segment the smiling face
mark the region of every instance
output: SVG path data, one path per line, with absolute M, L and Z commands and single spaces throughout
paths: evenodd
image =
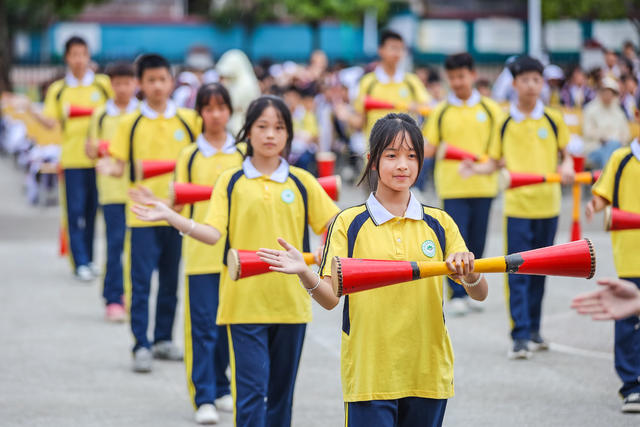
M 271 105 L 269 105 L 252 125 L 248 134 L 248 137 L 253 150 L 253 155 L 267 158 L 281 155 L 286 146 L 288 136 L 288 132 L 283 118 L 277 109 Z
M 402 132 L 397 134 L 391 143 L 382 152 L 377 166 L 378 174 L 378 187 L 383 186 L 393 191 L 407 191 L 414 183 L 417 179 L 420 167 L 417 153 L 414 148 L 409 133 Z

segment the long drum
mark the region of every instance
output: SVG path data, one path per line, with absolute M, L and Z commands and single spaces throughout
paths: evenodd
M 544 275 L 590 278 L 595 274 L 596 257 L 592 242 L 587 239 L 497 257 L 478 259 L 474 261 L 474 271 L 481 273 L 502 273 Z M 344 295 L 424 278 L 452 274 L 445 262 L 377 260 L 333 257 L 331 275 L 334 292 L 338 297 Z
M 640 214 L 622 210 L 608 206 L 605 212 L 605 227 L 606 231 L 614 231 L 623 230 L 640 229 Z
M 230 249 L 227 254 L 227 265 L 229 274 L 232 280 L 236 280 L 262 274 L 273 272 L 270 268 L 270 264 L 262 261 L 256 253 L 258 251 L 247 250 Z M 307 265 L 311 265 L 315 263 L 314 253 L 303 253 L 304 259 Z

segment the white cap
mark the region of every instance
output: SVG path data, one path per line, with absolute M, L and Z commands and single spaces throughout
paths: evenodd
M 552 64 L 545 66 L 543 73 L 543 77 L 548 81 L 549 80 L 560 80 L 564 79 L 564 74 L 562 70 L 559 66 Z
M 602 88 L 600 89 L 607 89 L 611 90 L 616 93 L 620 93 L 620 89 L 618 81 L 611 77 L 606 77 L 602 78 L 600 87 Z

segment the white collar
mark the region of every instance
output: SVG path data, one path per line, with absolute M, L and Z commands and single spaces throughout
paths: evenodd
M 271 180 L 279 183 L 283 183 L 287 180 L 289 173 L 289 164 L 284 158 L 280 158 L 280 163 L 277 169 L 273 172 L 269 178 Z M 263 176 L 263 174 L 257 170 L 251 161 L 251 157 L 246 157 L 242 165 L 245 176 L 249 179 L 257 178 Z
M 638 161 L 640 161 L 640 144 L 637 138 L 633 140 L 630 145 L 631 151 Z
M 473 89 L 471 94 L 469 98 L 465 101 L 461 100 L 455 95 L 453 91 L 450 92 L 448 96 L 448 103 L 455 106 L 461 106 L 465 105 L 471 107 L 477 105 L 481 100 L 481 96 L 479 92 L 475 89 Z
M 231 154 L 236 152 L 235 140 L 231 134 L 227 132 L 225 142 L 220 151 L 214 147 L 205 139 L 204 134 L 199 135 L 196 141 L 198 148 L 204 157 L 207 158 L 212 156 L 220 152 L 227 154 Z
M 380 83 L 385 84 L 391 83 L 392 81 L 384 70 L 380 64 L 375 68 L 374 72 L 377 79 Z M 398 67 L 392 79 L 394 83 L 401 83 L 404 79 L 404 72 Z
M 396 217 L 388 211 L 376 198 L 372 192 L 366 202 L 366 206 L 373 221 L 377 225 L 381 225 Z M 421 203 L 417 199 L 414 194 L 410 191 L 410 199 L 406 210 L 403 217 L 415 220 L 423 220 L 423 208 Z
M 538 120 L 542 118 L 544 114 L 544 105 L 541 100 L 538 99 L 534 108 L 529 115 L 529 117 L 535 120 Z M 515 122 L 520 122 L 526 118 L 527 118 L 527 115 L 518 109 L 516 103 L 511 103 L 510 110 L 510 114 Z
M 113 99 L 110 99 L 106 101 L 105 108 L 106 113 L 110 116 L 117 116 L 123 113 L 130 113 L 134 111 L 138 108 L 139 102 L 135 97 L 133 97 L 123 111 L 116 105 Z
M 144 101 L 140 104 L 140 112 L 146 117 L 150 119 L 154 119 L 158 118 L 158 113 L 154 110 Z M 166 108 L 163 114 L 163 118 L 169 119 L 176 115 L 177 110 L 176 105 L 172 100 L 168 100 Z
M 94 72 L 92 70 L 88 69 L 85 73 L 81 80 L 78 80 L 69 70 L 66 74 L 65 78 L 65 82 L 68 87 L 89 86 L 93 83 L 95 76 Z

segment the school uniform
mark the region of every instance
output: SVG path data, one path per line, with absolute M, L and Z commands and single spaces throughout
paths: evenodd
M 385 426 L 441 425 L 447 400 L 454 395 L 453 366 L 453 351 L 444 319 L 442 278 L 438 276 L 371 290 L 345 296 L 343 308 L 341 358 L 341 374 L 346 423 L 349 427 L 374 425 Z M 346 209 L 340 213 L 330 228 L 320 269 L 322 276 L 331 276 L 331 261 L 334 256 L 390 260 L 443 261 L 451 253 L 468 251 L 453 219 L 443 210 L 422 205 L 412 193 L 404 217 L 395 217 L 371 194 L 365 204 Z
M 126 219 L 129 230 L 125 244 L 126 251 L 125 286 L 131 289 L 131 327 L 135 339 L 134 352 L 141 347 L 150 348 L 151 344 L 147 336 L 148 320 L 148 303 L 152 272 L 158 269 L 159 279 L 154 337 L 154 342 L 171 341 L 177 297 L 178 275 L 181 251 L 181 235 L 165 221 L 155 222 L 146 222 L 137 218 L 130 209 L 132 201 L 128 198 L 126 209 Z M 172 175 L 167 174 L 136 181 L 134 165 L 139 160 L 176 160 L 181 150 L 194 141 L 201 128 L 199 119 L 193 110 L 177 108 L 173 102 L 169 101 L 163 114 L 158 114 L 142 101 L 139 111 L 124 116 L 109 149 L 112 157 L 129 163 L 129 168 L 125 171 L 132 185 L 139 184 L 149 188 L 156 197 L 167 199 Z
M 389 102 L 408 104 L 414 103 L 419 104 L 428 104 L 430 100 L 429 94 L 421 81 L 415 74 L 406 72 L 398 69 L 394 76 L 390 77 L 385 73 L 381 66 L 377 66 L 374 71 L 364 75 L 359 84 L 358 95 L 354 103 L 354 109 L 360 113 L 365 114 L 365 122 L 363 131 L 366 140 L 367 150 L 369 146 L 368 141 L 372 128 L 376 121 L 390 113 L 398 111 L 392 110 L 379 109 L 367 111 L 364 110 L 364 101 L 367 96 Z
M 460 162 L 456 160 L 441 159 L 436 161 L 434 176 L 435 187 L 444 209 L 455 221 L 470 251 L 478 258 L 482 257 L 484 249 L 491 204 L 498 191 L 497 180 L 497 173 L 486 175 L 476 175 L 466 179 L 461 176 L 458 170 Z M 426 141 L 431 145 L 439 146 L 442 142 L 478 155 L 487 156 L 490 147 L 499 136 L 499 126 L 503 114 L 499 105 L 492 100 L 482 96 L 475 89 L 465 102 L 451 93 L 446 100 L 437 105 L 427 121 L 424 132 Z M 467 296 L 463 286 L 449 278 L 450 298 L 461 298 Z
M 569 132 L 560 112 L 545 107 L 539 99 L 529 117 L 520 111 L 515 104 L 511 105 L 508 117 L 500 125 L 500 136 L 491 147 L 489 153 L 491 157 L 497 160 L 503 158 L 507 170 L 514 172 L 545 174 L 557 172 L 560 151 L 568 144 Z M 506 253 L 513 253 L 552 245 L 556 234 L 561 198 L 561 188 L 559 183 L 542 183 L 505 190 L 504 199 Z M 511 322 L 511 335 L 514 340 L 529 340 L 532 333 L 538 333 L 540 329 L 541 313 L 545 282 L 545 276 L 508 274 L 506 280 L 506 294 Z
M 592 193 L 605 199 L 615 208 L 640 214 L 640 195 L 637 187 L 640 182 L 640 145 L 636 139 L 627 147 L 616 150 L 612 155 L 600 177 L 592 189 Z M 615 321 L 615 345 L 614 350 L 616 371 L 623 382 L 620 393 L 623 397 L 640 392 L 640 320 L 637 316 L 632 316 L 625 319 Z M 640 230 L 611 230 L 611 236 L 615 267 L 619 277 L 632 282 L 640 288 L 640 252 L 637 247 L 640 240 Z
M 294 386 L 307 323 L 311 321 L 311 299 L 295 276 L 273 273 L 246 278 L 233 283 L 225 265 L 221 273 L 220 296 L 217 324 L 227 326 L 229 345 L 235 425 L 244 426 L 286 426 L 291 424 L 291 411 Z M 216 183 L 205 222 L 223 233 L 225 252 L 230 248 L 253 250 L 263 248 L 278 248 L 277 238 L 282 237 L 300 250 L 309 251 L 309 225 L 318 235 L 339 210 L 312 175 L 301 169 L 291 166 L 282 158 L 279 166 L 271 176 L 264 176 L 255 168 L 248 157 L 243 161 L 242 168 L 224 171 Z
M 195 408 L 206 403 L 214 403 L 215 399 L 230 394 L 230 383 L 225 372 L 229 362 L 229 356 L 226 327 L 217 325 L 215 320 L 218 308 L 220 275 L 224 253 L 224 241 L 212 246 L 188 237 L 183 240 L 184 270 L 186 275 L 185 288 L 185 360 L 188 388 L 191 400 Z M 181 152 L 176 165 L 175 182 L 213 186 L 222 172 L 230 168 L 236 168 L 241 165 L 243 158 L 242 154 L 235 145 L 235 140 L 229 133 L 222 148 L 218 150 L 210 145 L 201 133 L 194 144 L 188 146 Z M 185 206 L 182 214 L 201 224 L 204 220 L 209 204 L 208 200 Z
M 102 105 L 113 96 L 109 77 L 88 70 L 82 79 L 78 80 L 69 71 L 64 79 L 58 80 L 51 85 L 45 97 L 43 115 L 60 121 L 62 128 L 62 148 L 60 162 L 64 177 L 63 200 L 63 214 L 66 219 L 70 250 L 70 258 L 74 270 L 81 266 L 88 266 L 93 260 L 94 228 L 98 202 L 97 198 L 95 164 L 85 153 L 85 144 L 89 129 L 90 117 L 67 118 L 66 109 L 69 105 L 95 108 Z
M 103 289 L 103 297 L 107 305 L 114 303 L 123 304 L 123 293 L 124 295 L 122 256 L 126 231 L 125 206 L 129 184 L 129 177 L 125 174 L 121 177 L 114 177 L 106 175 L 98 174 L 96 178 L 97 182 L 98 200 L 102 210 L 106 228 L 107 258 Z M 133 98 L 124 110 L 120 110 L 111 98 L 104 106 L 95 110 L 92 116 L 89 129 L 89 136 L 95 145 L 102 141 L 112 141 L 122 116 L 136 111 L 139 103 L 137 99 Z

